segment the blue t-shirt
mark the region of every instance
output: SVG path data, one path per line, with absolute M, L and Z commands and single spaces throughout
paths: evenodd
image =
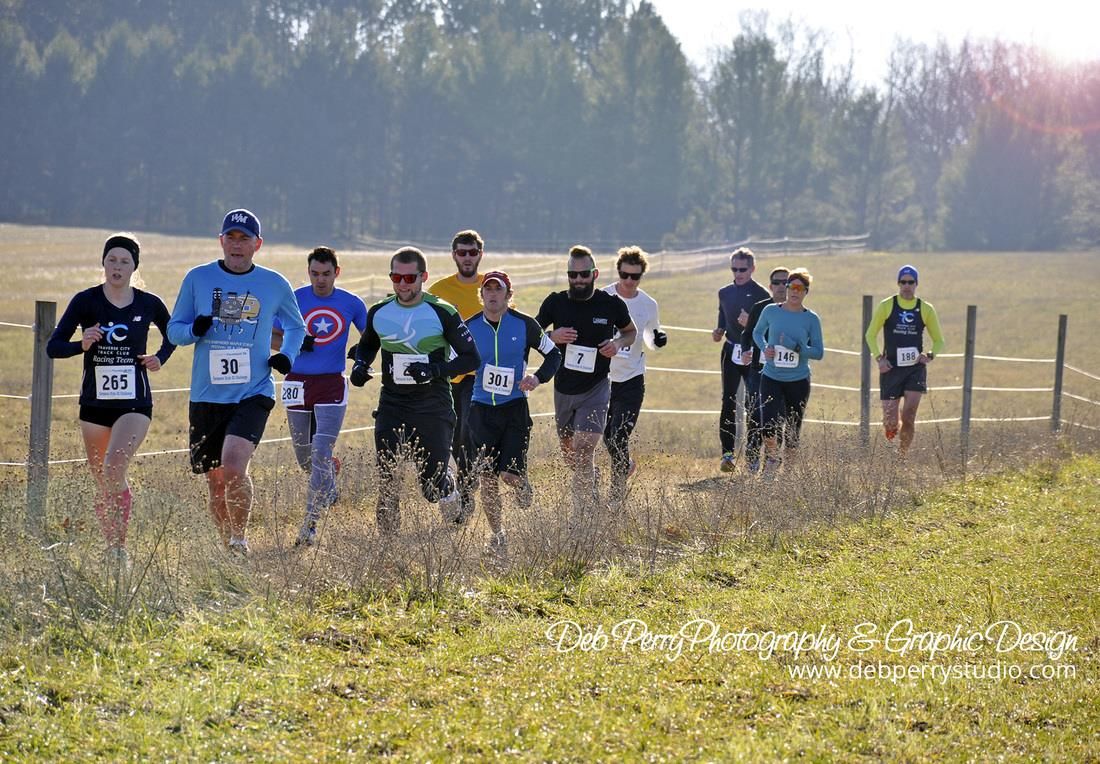
M 346 354 L 350 326 L 354 325 L 361 334 L 366 326 L 367 308 L 362 299 L 352 293 L 337 287 L 330 296 L 322 297 L 315 294 L 311 284 L 298 288 L 294 293 L 305 322 L 307 334 L 315 337 L 312 351 L 301 353 L 293 363 L 292 373 L 307 375 L 342 373 L 346 364 Z M 277 318 L 274 324 L 275 329 L 282 329 L 281 321 Z
M 178 345 L 195 344 L 193 361 L 190 400 L 194 402 L 235 403 L 258 394 L 274 399 L 274 383 L 268 361 L 271 355 L 271 331 L 277 316 L 284 328 L 283 353 L 293 362 L 298 355 L 305 333 L 304 323 L 290 283 L 278 272 L 256 265 L 242 275 L 226 269 L 220 260 L 191 269 L 185 276 L 168 325 L 169 340 Z M 213 315 L 213 324 L 203 337 L 197 338 L 192 332 L 192 324 L 198 315 Z
M 764 362 L 763 374 L 774 380 L 787 382 L 805 379 L 811 375 L 808 360 L 819 360 L 823 357 L 824 349 L 820 320 L 817 314 L 807 308 L 797 312 L 786 310 L 780 303 L 765 306 L 753 332 L 753 340 L 760 349 L 760 357 L 764 358 L 763 351 L 769 346 L 776 346 L 777 356 Z

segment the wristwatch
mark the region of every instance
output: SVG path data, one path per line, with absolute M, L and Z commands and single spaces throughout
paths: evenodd
M 931 352 L 926 353 L 928 360 L 933 360 L 934 358 L 934 353 L 930 351 Z

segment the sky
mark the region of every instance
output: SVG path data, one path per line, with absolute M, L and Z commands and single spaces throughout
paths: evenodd
M 825 32 L 830 40 L 830 67 L 845 64 L 853 56 L 856 78 L 867 84 L 879 85 L 885 75 L 887 62 L 895 39 L 901 37 L 917 42 L 934 43 L 940 36 L 953 44 L 968 36 L 974 39 L 997 38 L 1036 45 L 1050 51 L 1061 60 L 1076 62 L 1100 59 L 1100 4 L 1092 0 L 1044 0 L 996 2 L 985 0 L 921 0 L 917 2 L 862 2 L 858 0 L 769 0 L 768 4 L 725 0 L 650 0 L 673 34 L 677 37 L 686 56 L 697 66 L 705 68 L 715 47 L 728 45 L 740 30 L 739 17 L 743 11 L 767 9 L 769 19 L 776 24 L 789 18 Z

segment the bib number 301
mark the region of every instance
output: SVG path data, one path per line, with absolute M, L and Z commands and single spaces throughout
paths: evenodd
M 209 357 L 209 372 L 212 385 L 249 383 L 251 375 L 250 348 L 236 348 L 232 349 L 211 350 Z
M 511 393 L 513 388 L 515 370 L 513 368 L 496 366 L 490 364 L 485 367 L 482 379 L 482 386 L 485 391 L 492 394 L 507 395 Z
M 136 398 L 135 381 L 135 366 L 96 366 L 95 370 L 96 376 L 96 397 L 100 400 L 130 400 Z

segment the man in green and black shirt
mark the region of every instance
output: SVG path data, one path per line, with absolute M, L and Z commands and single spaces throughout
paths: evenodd
M 376 417 L 375 442 L 379 478 L 378 523 L 383 533 L 395 533 L 400 525 L 395 469 L 404 447 L 415 453 L 422 494 L 431 502 L 438 502 L 445 520 L 459 524 L 467 519 L 462 515 L 456 481 L 448 466 L 456 419 L 449 378 L 475 370 L 481 362 L 474 341 L 454 306 L 422 290 L 427 277 L 426 261 L 418 248 L 404 247 L 391 257 L 390 274 L 395 294 L 373 305 L 368 312 L 366 329 L 361 336 L 350 377 L 353 385 L 362 386 L 373 375 L 370 366 L 381 349 L 382 357 L 382 385 Z

